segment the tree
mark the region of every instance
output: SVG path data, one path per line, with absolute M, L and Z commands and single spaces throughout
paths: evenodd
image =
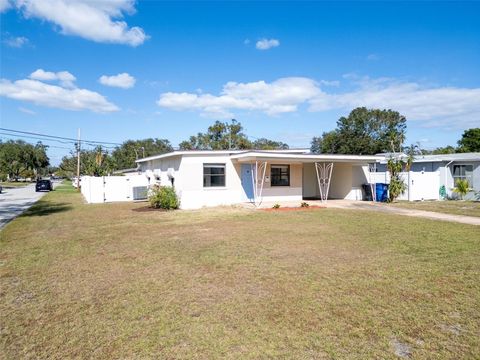
M 337 152 L 336 150 L 338 146 L 338 135 L 336 130 L 333 130 L 329 132 L 325 132 L 319 137 L 314 137 L 311 142 L 311 147 L 310 149 L 312 153 L 320 154 L 321 153 L 332 154 Z
M 285 143 L 264 138 L 260 138 L 253 142 L 249 141 L 247 136 L 243 131 L 243 126 L 233 118 L 230 123 L 217 121 L 213 125 L 209 126 L 206 133 L 199 133 L 180 143 L 179 146 L 181 150 L 229 150 L 258 149 L 264 150 L 283 149 L 287 149 L 290 147 Z
M 80 175 L 101 176 L 107 176 L 115 170 L 115 162 L 111 156 L 100 145 L 93 150 L 82 150 L 80 153 Z M 63 157 L 59 167 L 58 173 L 60 176 L 71 177 L 76 176 L 77 162 L 77 156 L 75 152 L 71 152 L 70 156 Z
M 3 178 L 7 176 L 15 179 L 21 176 L 28 177 L 32 177 L 40 173 L 48 167 L 49 163 L 49 159 L 46 152 L 49 147 L 39 142 L 35 145 L 30 144 L 22 140 L 10 140 L 6 142 L 0 142 L 0 167 Z
M 436 155 L 439 154 L 452 154 L 457 152 L 457 149 L 454 147 L 449 145 L 445 147 L 439 147 L 435 149 L 430 153 Z
M 411 165 L 411 161 L 409 160 L 405 161 L 399 158 L 391 157 L 387 162 L 387 168 L 390 174 L 390 182 L 388 190 L 389 196 L 388 202 L 394 202 L 400 195 L 404 193 L 406 189 L 406 185 L 401 176 L 401 172 L 406 170 L 408 171 Z
M 465 130 L 461 138 L 458 142 L 458 146 L 460 147 L 457 149 L 461 152 L 480 152 L 480 128 L 470 128 L 472 129 Z
M 397 148 L 401 147 L 405 139 L 406 125 L 406 118 L 397 112 L 392 110 L 369 109 L 362 107 L 352 110 L 347 117 L 342 117 L 338 120 L 336 129 L 312 140 L 313 150 L 325 153 L 358 154 L 362 154 L 369 155 L 389 151 L 392 147 Z
M 268 140 L 270 139 L 263 138 L 259 138 L 252 143 L 252 147 L 253 149 L 262 150 L 284 150 L 289 149 L 289 145 L 280 141 Z
M 232 118 L 231 123 L 216 121 L 213 125 L 209 126 L 206 133 L 199 133 L 195 136 L 191 136 L 188 140 L 182 141 L 179 145 L 180 149 L 185 150 L 217 150 L 240 149 L 248 149 L 252 147 L 251 143 L 243 132 L 243 128 L 241 124 Z
M 136 168 L 135 160 L 139 158 L 165 153 L 173 151 L 173 148 L 168 139 L 148 138 L 147 139 L 137 140 L 128 140 L 124 142 L 112 152 L 112 156 L 116 169 Z

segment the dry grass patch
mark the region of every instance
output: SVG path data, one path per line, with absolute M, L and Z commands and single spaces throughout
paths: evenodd
M 56 191 L 47 195 L 26 215 L 12 222 L 0 233 L 1 349 L 6 358 L 260 358 L 271 357 L 296 358 L 395 358 L 395 346 L 404 345 L 413 358 L 474 358 L 480 351 L 480 256 L 479 231 L 477 227 L 358 211 L 331 209 L 301 212 L 264 212 L 230 208 L 172 212 L 135 212 L 146 204 L 85 205 L 77 192 Z M 38 217 L 35 212 L 49 208 L 61 209 Z
M 446 200 L 448 201 L 432 201 L 414 202 L 402 201 L 390 204 L 390 206 L 400 207 L 402 208 L 419 210 L 430 211 L 449 214 L 471 216 L 480 217 L 480 201 L 474 201 Z

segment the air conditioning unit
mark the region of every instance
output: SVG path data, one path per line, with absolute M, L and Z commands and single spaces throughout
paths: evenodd
M 147 199 L 148 193 L 148 187 L 146 186 L 138 186 L 132 188 L 133 192 L 133 200 L 143 200 Z

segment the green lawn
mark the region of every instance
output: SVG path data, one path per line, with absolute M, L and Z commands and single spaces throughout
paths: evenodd
M 86 205 L 76 192 L 65 186 L 47 195 L 27 213 L 9 224 L 0 234 L 0 311 L 1 315 L 0 352 L 5 359 L 36 358 L 128 358 L 247 359 L 270 358 L 314 359 L 396 359 L 395 348 L 404 345 L 415 359 L 475 359 L 480 350 L 480 227 L 362 211 L 329 209 L 288 212 L 268 212 L 239 209 L 222 209 L 170 212 L 142 211 L 145 203 Z
M 403 208 L 421 210 L 437 212 L 450 214 L 472 216 L 476 217 L 480 217 L 480 202 L 468 201 L 461 201 L 450 200 L 446 201 L 435 201 L 413 202 L 403 201 L 390 204 L 389 205 Z
M 7 188 L 22 187 L 27 186 L 32 183 L 30 182 L 0 182 L 0 186 L 5 187 L 3 188 Z

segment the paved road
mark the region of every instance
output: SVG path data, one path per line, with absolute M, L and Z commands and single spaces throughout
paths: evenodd
M 35 184 L 30 184 L 25 187 L 4 189 L 0 195 L 0 229 L 2 228 L 10 221 L 27 209 L 42 197 L 47 192 L 35 192 Z

